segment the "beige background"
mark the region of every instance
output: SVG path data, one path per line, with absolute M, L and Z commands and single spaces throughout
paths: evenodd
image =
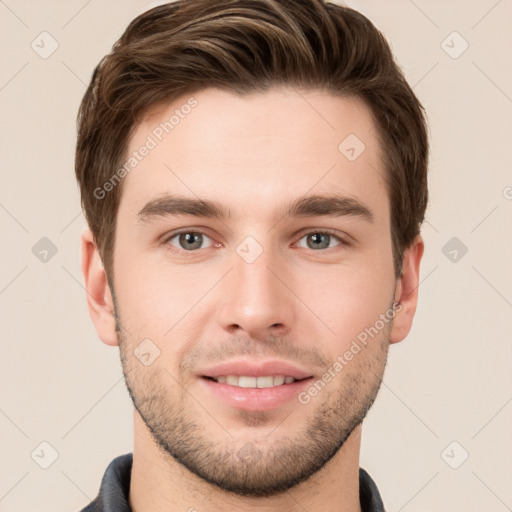
M 407 340 L 391 348 L 389 363 L 379 397 L 365 423 L 360 463 L 377 482 L 389 511 L 512 511 L 512 390 L 511 379 L 512 347 L 512 228 L 512 1 L 355 0 L 348 3 L 366 14 L 386 35 L 410 83 L 429 112 L 432 148 L 430 179 L 431 200 L 423 232 L 426 243 L 419 307 L 413 329 Z M 2 55 L 0 84 L 2 185 L 0 191 L 0 220 L 2 228 L 2 263 L 0 267 L 1 360 L 0 387 L 0 511 L 77 511 L 95 497 L 106 465 L 116 456 L 132 450 L 132 409 L 122 378 L 117 349 L 101 344 L 88 317 L 80 267 L 79 238 L 85 224 L 73 171 L 76 110 L 93 69 L 134 16 L 154 4 L 143 1 L 48 1 L 0 0 Z M 31 250 L 42 237 L 48 237 L 59 251 L 43 263 Z M 443 248 L 453 236 L 469 250 L 454 263 L 453 247 Z M 51 49 L 52 37 L 59 47 L 45 60 L 31 48 L 32 40 L 40 52 Z M 40 465 L 51 461 L 52 449 L 59 453 L 55 462 L 45 470 Z M 462 461 L 466 451 L 470 456 L 458 469 L 451 469 Z M 454 59 L 466 42 L 470 47 Z

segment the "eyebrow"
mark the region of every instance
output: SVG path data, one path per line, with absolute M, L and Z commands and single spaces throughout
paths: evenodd
M 302 217 L 331 216 L 335 217 L 348 216 L 359 217 L 373 224 L 374 216 L 370 208 L 356 198 L 330 194 L 328 195 L 316 195 L 301 197 L 283 206 L 281 217 Z M 224 220 L 229 217 L 229 211 L 220 202 L 191 198 L 175 195 L 167 195 L 148 202 L 138 213 L 139 221 L 146 223 L 160 217 L 180 215 L 186 215 Z

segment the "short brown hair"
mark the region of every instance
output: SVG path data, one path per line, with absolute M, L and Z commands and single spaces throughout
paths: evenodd
M 383 36 L 365 16 L 350 8 L 319 0 L 179 0 L 149 10 L 132 21 L 122 36 L 95 69 L 79 110 L 75 169 L 87 221 L 93 234 L 109 280 L 112 285 L 116 218 L 123 182 L 99 199 L 97 192 L 123 164 L 130 139 L 141 116 L 151 105 L 210 87 L 241 94 L 265 91 L 271 87 L 288 86 L 322 90 L 337 95 L 359 97 L 369 106 L 376 121 L 386 172 L 385 178 L 391 207 L 391 230 L 395 275 L 401 276 L 403 253 L 412 243 L 423 221 L 428 198 L 427 182 L 428 140 L 424 110 L 396 64 L 388 44 Z

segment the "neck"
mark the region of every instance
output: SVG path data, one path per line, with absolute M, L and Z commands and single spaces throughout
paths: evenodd
M 361 437 L 361 425 L 355 429 L 335 456 L 318 472 L 306 481 L 287 491 L 275 496 L 261 498 L 238 496 L 224 491 L 204 481 L 189 471 L 167 454 L 156 444 L 137 411 L 134 411 L 134 448 L 130 490 L 130 506 L 134 512 L 162 512 L 187 511 L 194 512 L 212 510 L 220 512 L 236 510 L 265 512 L 286 510 L 291 512 L 309 510 L 315 510 L 343 512 L 361 512 L 359 497 L 359 456 Z

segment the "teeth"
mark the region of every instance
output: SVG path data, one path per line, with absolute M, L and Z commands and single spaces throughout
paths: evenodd
M 257 387 L 257 378 L 255 377 L 240 376 L 238 380 L 239 380 L 238 385 L 240 387 L 249 388 L 253 388 Z
M 278 386 L 295 382 L 297 380 L 290 376 L 263 376 L 259 377 L 249 376 L 243 376 L 230 375 L 226 376 L 220 376 L 213 379 L 220 383 L 226 383 L 229 385 L 246 388 L 266 388 Z
M 285 380 L 285 377 L 283 376 L 275 376 L 273 379 L 273 385 L 276 386 L 284 384 Z
M 273 380 L 274 380 L 272 376 L 266 376 L 264 377 L 258 377 L 257 380 L 256 384 L 258 388 L 264 388 L 273 387 L 274 385 Z
M 227 384 L 231 385 L 238 386 L 239 382 L 239 380 L 238 376 L 230 375 L 231 376 L 226 376 L 226 380 Z

